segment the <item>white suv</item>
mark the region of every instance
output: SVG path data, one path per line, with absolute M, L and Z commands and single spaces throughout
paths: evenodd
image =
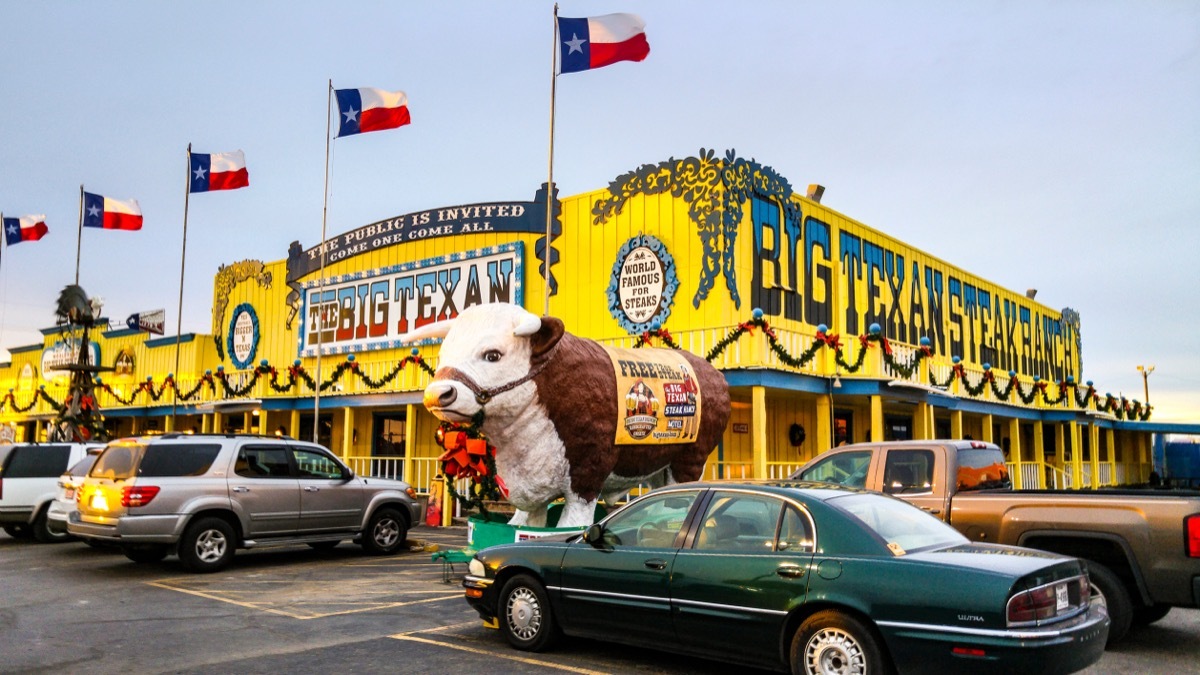
M 323 446 L 285 438 L 222 434 L 168 434 L 160 436 L 129 438 L 109 443 L 76 492 L 77 510 L 69 515 L 68 532 L 92 540 L 118 544 L 134 562 L 154 562 L 176 552 L 185 568 L 198 572 L 216 572 L 231 563 L 236 548 L 302 543 L 322 550 L 351 538 L 372 554 L 393 554 L 403 546 L 409 527 L 420 521 L 420 506 L 410 485 L 400 481 L 357 476 Z
M 71 466 L 84 457 L 90 448 L 102 448 L 104 444 L 62 443 L 23 443 L 5 447 L 7 451 L 0 463 L 0 523 L 7 534 L 16 538 L 32 537 L 42 542 L 57 542 L 69 539 L 69 535 L 61 528 L 53 528 L 48 517 L 49 508 L 57 495 L 59 477 Z

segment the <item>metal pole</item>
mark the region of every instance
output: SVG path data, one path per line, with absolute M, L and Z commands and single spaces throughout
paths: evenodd
M 552 33 L 554 42 L 552 55 L 549 142 L 548 173 L 546 207 L 546 219 L 545 244 L 543 252 L 544 278 L 544 316 L 549 316 L 550 288 L 551 244 L 554 193 L 553 171 L 556 85 L 557 54 L 559 47 L 558 26 L 557 22 L 558 4 L 554 3 L 553 18 L 554 24 Z
M 77 239 L 77 256 L 75 274 L 75 285 L 78 286 L 79 281 L 80 258 L 82 229 L 84 216 L 83 212 L 84 204 L 84 187 L 81 183 L 80 190 L 79 225 Z
M 181 264 L 177 315 L 177 330 L 173 376 L 176 380 L 176 385 L 173 389 L 172 396 L 172 430 L 178 431 L 175 422 L 177 401 L 181 340 L 181 326 L 186 254 L 186 241 L 190 194 L 190 182 L 191 176 L 190 161 L 192 145 L 190 142 L 187 147 L 186 158 L 185 183 L 185 207 L 183 221 L 182 248 L 181 253 Z
M 316 356 L 314 405 L 313 412 L 313 443 L 319 443 L 319 422 L 321 371 L 322 359 L 321 332 L 324 322 L 323 293 L 325 282 L 326 248 L 326 236 L 328 201 L 329 169 L 331 118 L 331 107 L 333 94 L 332 79 L 328 80 L 327 96 L 327 118 L 325 164 L 325 179 L 323 199 L 322 226 L 320 257 L 320 275 L 318 289 L 318 304 L 316 316 L 316 342 L 317 352 Z

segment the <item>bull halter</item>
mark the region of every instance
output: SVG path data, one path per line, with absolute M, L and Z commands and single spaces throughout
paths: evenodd
M 435 374 L 436 379 L 449 379 L 460 382 L 474 393 L 476 401 L 482 406 L 487 404 L 497 395 L 508 391 L 529 381 L 538 375 L 547 367 L 557 351 L 559 343 L 555 343 L 546 354 L 545 359 L 537 366 L 521 377 L 499 386 L 488 389 L 483 388 L 465 373 L 453 367 L 448 366 L 439 368 Z

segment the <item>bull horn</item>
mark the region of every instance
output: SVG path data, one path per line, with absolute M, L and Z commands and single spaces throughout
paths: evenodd
M 542 322 L 541 318 L 527 311 L 523 311 L 517 320 L 515 327 L 514 325 L 513 335 L 517 337 L 527 337 L 536 333 L 541 327 Z
M 451 318 L 423 326 L 400 336 L 398 339 L 403 344 L 411 343 L 426 339 L 437 338 L 445 338 L 449 331 L 455 319 Z

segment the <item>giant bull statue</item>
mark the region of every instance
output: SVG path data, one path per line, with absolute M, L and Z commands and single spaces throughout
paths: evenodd
M 482 429 L 496 449 L 496 471 L 506 485 L 509 500 L 518 510 L 511 525 L 545 526 L 547 506 L 561 496 L 566 501 L 557 526 L 574 527 L 592 524 L 598 498 L 609 501 L 641 483 L 656 486 L 699 479 L 708 456 L 722 436 L 730 414 L 728 386 L 723 375 L 700 357 L 688 352 L 662 349 L 614 350 L 565 332 L 562 320 L 537 316 L 516 305 L 497 303 L 469 307 L 453 319 L 428 325 L 402 336 L 404 343 L 443 336 L 437 372 L 424 393 L 424 406 L 443 421 L 466 423 L 484 411 Z M 693 418 L 670 418 L 664 402 L 641 393 L 649 389 L 640 378 L 635 386 L 618 391 L 618 372 L 634 377 L 670 379 L 675 399 L 698 402 Z M 636 420 L 670 420 L 671 432 L 641 430 L 643 442 L 618 443 L 618 426 Z M 678 364 L 670 366 L 643 363 L 655 353 Z M 622 350 L 626 358 L 610 356 Z

